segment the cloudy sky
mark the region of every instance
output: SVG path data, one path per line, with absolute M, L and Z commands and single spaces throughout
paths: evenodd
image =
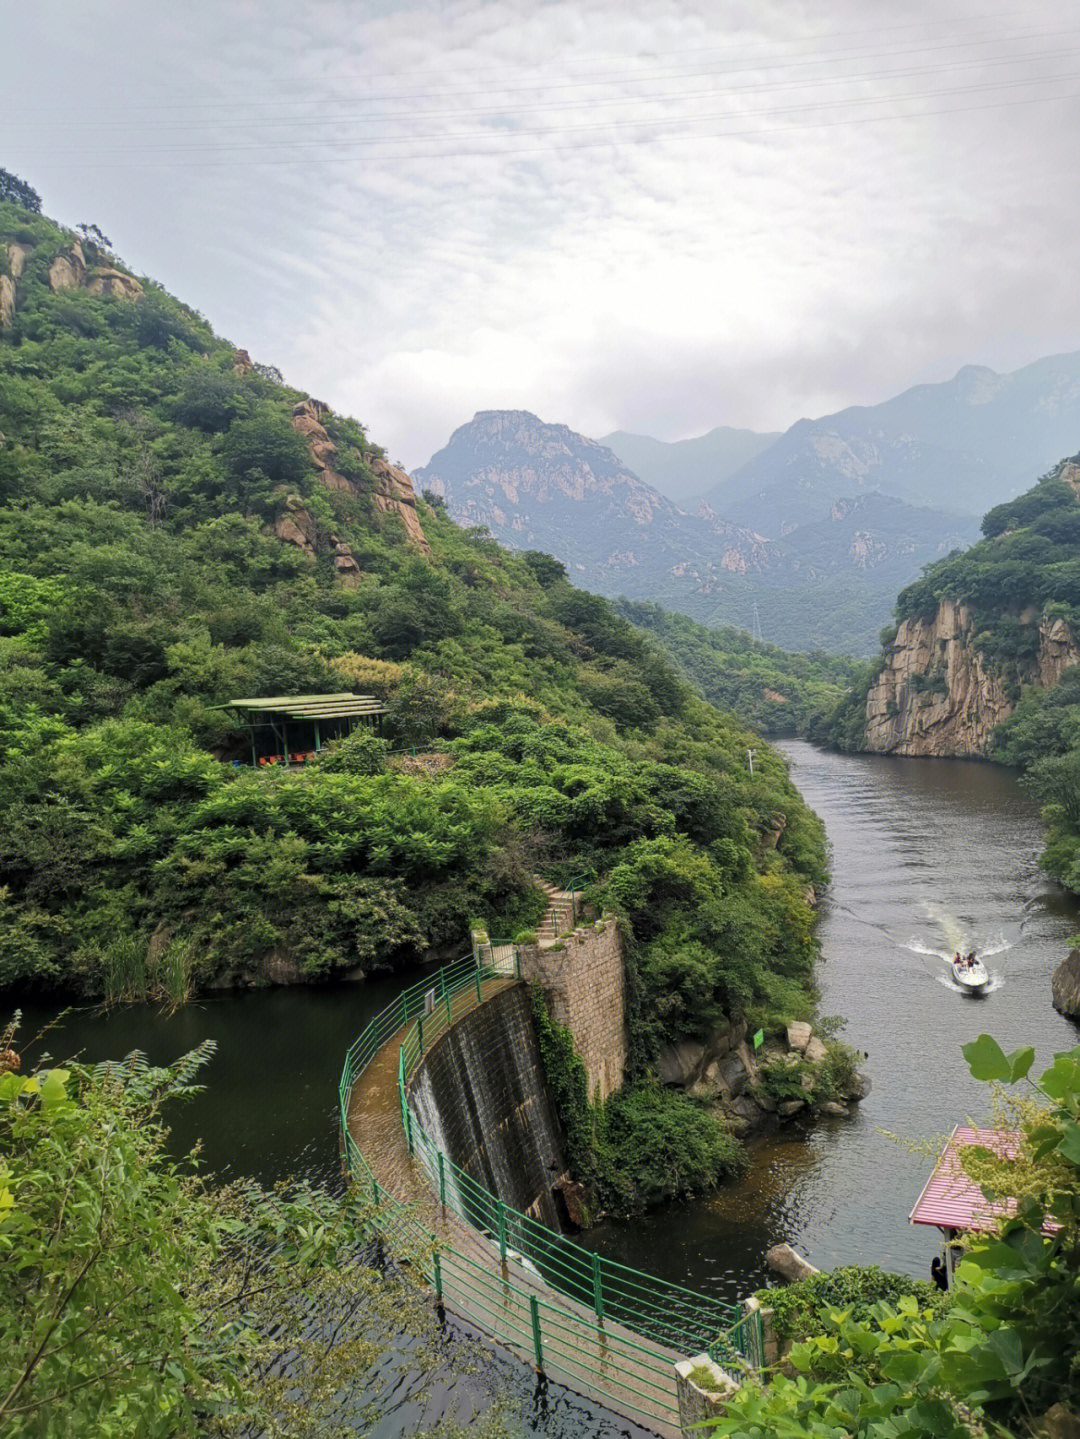
M 418 466 L 479 408 L 526 408 L 595 436 L 619 427 L 675 440 L 724 424 L 772 429 L 852 403 L 874 403 L 916 382 L 947 378 L 964 362 L 1009 370 L 1047 354 L 1079 348 L 1080 5 L 1042 0 L 1016 5 L 890 0 L 650 0 L 646 6 L 611 0 L 427 0 L 204 0 L 151 4 L 143 0 L 37 0 L 4 7 L 0 53 L 0 164 L 29 180 L 61 222 L 97 222 L 132 267 L 161 281 L 258 360 L 279 365 L 289 381 L 363 420 L 394 457 Z

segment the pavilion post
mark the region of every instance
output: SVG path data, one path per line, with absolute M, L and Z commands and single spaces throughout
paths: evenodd
M 314 723 L 315 745 L 316 752 L 319 752 L 321 749 L 320 732 L 318 719 L 315 718 Z

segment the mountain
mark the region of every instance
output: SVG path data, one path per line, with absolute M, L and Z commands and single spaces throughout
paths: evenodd
M 778 439 L 779 434 L 720 426 L 701 436 L 671 443 L 619 430 L 601 439 L 600 443 L 609 447 L 631 471 L 670 499 L 681 505 L 715 488 Z
M 333 412 L 221 337 L 193 310 L 126 266 L 90 226 L 77 235 L 5 195 L 0 174 L 0 994 L 58 988 L 87 996 L 184 998 L 198 988 L 353 977 L 460 949 L 476 916 L 502 937 L 533 929 L 550 902 L 536 881 L 585 876 L 600 905 L 617 901 L 637 937 L 642 1004 L 630 1038 L 642 1065 L 663 1045 L 698 1033 L 704 1012 L 784 1017 L 809 1010 L 813 950 L 805 886 L 824 880 L 824 836 L 792 785 L 782 758 L 739 720 L 703 702 L 654 643 L 602 599 L 574 588 L 551 556 L 507 551 L 426 503 L 353 418 Z M 348 738 L 326 730 L 356 692 L 382 701 L 386 743 L 361 722 Z M 644 486 L 626 489 L 658 527 L 687 518 Z M 236 697 L 277 697 L 284 717 L 238 723 Z M 295 700 L 319 696 L 321 731 Z
M 917 386 L 879 405 L 850 408 L 822 418 L 800 420 L 774 443 L 704 495 L 704 501 L 731 520 L 775 539 L 828 512 L 837 496 L 856 496 L 877 490 L 912 504 L 973 516 L 1013 494 L 1075 446 L 1080 430 L 1080 352 L 1044 358 L 1008 376 L 984 367 L 966 366 L 949 382 Z
M 418 486 L 443 499 L 452 516 L 465 526 L 484 526 L 506 546 L 549 551 L 567 564 L 576 581 L 600 594 L 655 601 L 703 622 L 753 627 L 756 607 L 764 636 L 788 649 L 826 648 L 844 654 L 869 654 L 898 588 L 927 564 L 975 537 L 976 521 L 921 509 L 873 493 L 835 500 L 823 517 L 777 541 L 702 504 L 691 516 L 644 482 L 607 447 L 558 424 L 548 424 L 525 411 L 487 411 L 455 431 L 447 445 L 413 475 Z

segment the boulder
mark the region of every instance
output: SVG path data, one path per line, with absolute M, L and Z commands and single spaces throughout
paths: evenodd
M 768 1113 L 775 1113 L 777 1110 L 777 1101 L 763 1089 L 755 1089 L 752 1096 L 755 1103 L 759 1108 Z
M 1041 1418 L 1034 1421 L 1033 1428 L 1034 1433 L 1047 1439 L 1080 1439 L 1080 1418 L 1060 1402 L 1056 1402 Z
M 1054 971 L 1051 984 L 1053 1005 L 1060 1012 L 1069 1017 L 1080 1017 L 1080 950 L 1073 950 Z
M 794 1283 L 808 1278 L 820 1272 L 786 1242 L 770 1247 L 765 1256 L 766 1265 L 788 1283 Z
M 830 1100 L 822 1103 L 818 1108 L 819 1112 L 823 1114 L 835 1116 L 848 1116 L 850 1111 L 845 1104 L 837 1101 Z
M 813 1033 L 811 1027 L 807 1022 L 796 1021 L 787 1026 L 787 1040 L 789 1048 L 801 1052 L 805 1051 Z
M 858 1102 L 868 1096 L 871 1091 L 872 1086 L 870 1078 L 860 1072 L 856 1077 L 855 1083 L 845 1097 L 849 1101 Z
M 747 1072 L 737 1051 L 729 1053 L 718 1062 L 718 1072 L 721 1083 L 730 1095 L 735 1096 L 741 1095 L 746 1086 L 748 1079 Z
M 815 1083 L 815 1078 L 813 1074 L 806 1072 L 799 1075 L 799 1083 L 803 1090 L 808 1094 L 813 1091 Z
M 780 1103 L 777 1111 L 782 1118 L 789 1118 L 801 1110 L 805 1107 L 805 1101 L 800 1099 L 793 1099 Z
M 696 1076 L 705 1053 L 704 1047 L 700 1042 L 685 1040 L 677 1044 L 667 1046 L 658 1057 L 657 1068 L 661 1082 L 666 1085 L 687 1086 Z
M 809 1040 L 804 1051 L 806 1059 L 816 1064 L 823 1062 L 827 1056 L 827 1048 L 821 1039 L 814 1034 Z
M 727 1107 L 738 1118 L 748 1121 L 752 1125 L 757 1125 L 763 1122 L 763 1112 L 750 1096 L 744 1095 L 731 1100 Z

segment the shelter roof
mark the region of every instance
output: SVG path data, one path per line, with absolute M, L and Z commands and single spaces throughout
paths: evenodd
M 1016 1201 L 1011 1198 L 989 1202 L 980 1188 L 963 1170 L 960 1152 L 966 1147 L 978 1146 L 989 1150 L 1003 1159 L 1013 1159 L 1021 1153 L 1023 1138 L 1021 1132 L 956 1126 L 948 1140 L 909 1217 L 911 1223 L 984 1233 L 1015 1213 Z M 1057 1228 L 1052 1220 L 1045 1228 Z
M 231 708 L 254 717 L 260 714 L 275 714 L 293 718 L 328 719 L 381 714 L 386 712 L 386 707 L 375 697 L 346 692 L 327 694 L 244 698 L 231 700 L 220 708 Z

